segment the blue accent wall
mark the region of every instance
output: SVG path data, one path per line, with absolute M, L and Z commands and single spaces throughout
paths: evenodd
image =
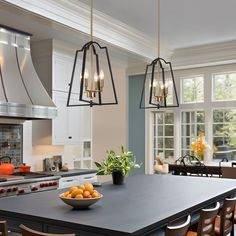
M 133 151 L 134 154 L 138 163 L 142 163 L 142 167 L 140 169 L 136 169 L 132 171 L 132 174 L 141 174 L 145 173 L 145 110 L 139 108 L 139 105 L 141 97 L 141 93 L 144 79 L 144 75 L 137 75 L 133 76 L 130 76 L 129 79 L 129 150 Z

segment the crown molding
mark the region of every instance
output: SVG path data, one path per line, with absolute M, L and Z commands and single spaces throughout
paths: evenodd
M 132 53 L 138 54 L 147 59 L 154 59 L 157 55 L 157 49 L 156 42 L 145 34 L 101 12 L 94 9 L 94 37 L 95 37 L 111 44 L 124 49 Z M 38 1 L 26 0 L 3 0 L 7 3 L 15 6 L 19 8 L 40 16 L 86 34 L 89 34 L 89 26 L 90 15 L 89 6 L 77 0 L 40 0 L 40 5 Z M 161 55 L 167 59 L 171 53 L 162 41 Z
M 232 41 L 227 41 L 223 42 L 208 44 L 197 46 L 190 47 L 186 48 L 182 48 L 174 50 L 174 52 L 171 57 L 172 64 L 174 69 L 180 69 L 198 67 L 217 65 L 227 64 L 231 64 L 235 62 L 236 58 L 236 40 L 230 40 Z

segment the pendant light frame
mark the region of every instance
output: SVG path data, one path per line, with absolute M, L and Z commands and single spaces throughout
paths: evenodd
M 157 3 L 157 28 L 158 35 L 157 39 L 157 43 L 158 57 L 151 62 L 151 63 L 146 66 L 145 74 L 141 96 L 140 105 L 140 109 L 151 109 L 158 108 L 156 109 L 165 108 L 170 108 L 179 107 L 179 102 L 174 78 L 174 74 L 172 68 L 171 62 L 167 62 L 167 61 L 160 57 L 160 0 L 158 0 Z M 166 98 L 168 94 L 166 94 L 166 92 L 168 93 L 168 87 L 166 91 L 165 87 L 167 84 L 165 73 L 165 67 L 167 67 L 169 72 L 171 76 L 171 80 L 173 85 L 173 97 L 175 104 L 176 105 L 168 104 L 167 105 L 167 100 Z M 161 102 L 157 101 L 154 102 L 153 100 L 155 97 L 154 91 L 154 87 L 155 73 L 159 73 L 158 74 L 159 77 L 161 73 L 161 78 L 159 78 L 162 83 L 163 97 L 162 95 L 161 100 L 164 99 Z M 151 68 L 151 81 L 149 90 L 148 105 L 146 105 L 145 95 L 146 85 L 148 80 L 149 68 Z
M 87 106 L 94 107 L 92 106 L 110 105 L 114 105 L 118 104 L 118 102 L 114 80 L 109 56 L 107 47 L 103 46 L 103 47 L 97 42 L 93 41 L 93 0 L 90 0 L 90 41 L 85 44 L 80 50 L 76 50 L 74 62 L 72 72 L 71 80 L 69 84 L 69 90 L 67 102 L 68 107 L 83 106 Z M 103 102 L 102 93 L 103 86 L 104 80 L 102 82 L 100 70 L 99 51 L 105 50 L 105 56 L 108 68 L 108 72 L 106 73 L 110 78 L 106 78 L 106 82 L 110 79 L 112 92 L 114 97 L 114 102 Z M 70 102 L 71 100 L 73 83 L 76 76 L 80 79 L 79 84 L 79 93 L 77 98 L 79 103 L 75 104 L 75 103 L 71 104 Z M 86 86 L 86 83 L 88 83 L 88 78 L 86 78 L 86 65 L 88 56 L 88 52 L 90 52 L 90 82 L 92 84 L 89 90 Z M 81 73 L 80 75 L 76 74 L 76 68 L 78 61 L 77 62 L 79 53 L 83 55 L 82 62 Z M 95 72 L 96 74 L 96 83 L 95 80 Z M 95 70 L 94 67 L 94 61 L 95 63 Z

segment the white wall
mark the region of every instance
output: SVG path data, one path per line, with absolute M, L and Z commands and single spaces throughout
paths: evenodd
M 92 148 L 93 158 L 94 161 L 100 161 L 106 158 L 106 150 L 111 149 L 118 151 L 119 146 L 123 145 L 127 147 L 128 142 L 127 139 L 128 127 L 127 106 L 128 102 L 127 91 L 127 82 L 126 69 L 123 67 L 113 67 L 113 73 L 117 92 L 118 100 L 118 105 L 107 106 L 95 107 L 93 109 L 93 135 L 92 133 L 93 138 L 92 140 L 93 144 Z M 111 177 L 102 177 L 101 180 L 106 180 Z

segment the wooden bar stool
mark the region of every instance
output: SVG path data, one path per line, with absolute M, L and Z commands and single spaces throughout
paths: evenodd
M 215 222 L 215 235 L 218 236 L 225 236 L 229 234 L 232 236 L 234 236 L 234 211 L 236 203 L 236 198 L 228 199 L 227 197 L 224 202 L 222 210 L 221 209 L 220 215 L 217 215 Z
M 21 236 L 21 234 L 13 232 L 8 232 L 7 221 L 0 221 L 0 228 L 1 236 Z
M 202 209 L 200 215 L 197 231 L 198 232 L 190 231 L 187 234 L 187 236 L 204 236 L 206 235 L 211 236 L 215 235 L 215 221 L 217 214 L 219 210 L 220 204 L 221 203 L 217 202 L 215 207 L 211 209 Z
M 186 222 L 180 225 L 176 226 L 167 226 L 166 233 L 165 231 L 165 236 L 186 236 L 186 234 L 188 230 L 190 224 L 191 218 L 189 214 L 186 221 Z
M 75 236 L 75 234 L 55 234 L 45 233 L 33 230 L 29 228 L 22 224 L 19 227 L 21 230 L 23 236 Z

